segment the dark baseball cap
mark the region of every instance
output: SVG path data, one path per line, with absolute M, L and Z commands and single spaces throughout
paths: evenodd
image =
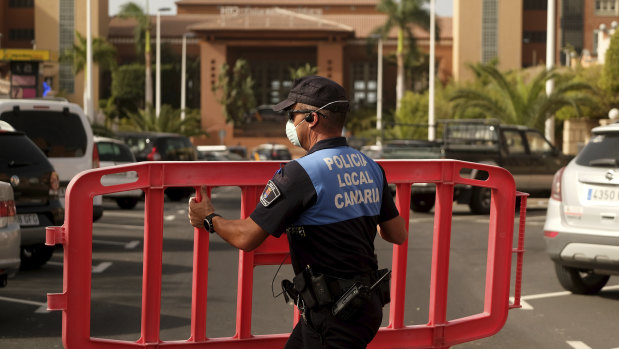
M 301 103 L 317 107 L 318 108 L 325 106 L 324 109 L 336 112 L 347 112 L 349 109 L 349 103 L 347 100 L 345 90 L 341 85 L 327 78 L 319 76 L 307 76 L 295 80 L 287 98 L 273 107 L 275 111 L 287 110 L 296 103 Z

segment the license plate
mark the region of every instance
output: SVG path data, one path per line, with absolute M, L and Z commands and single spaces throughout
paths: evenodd
M 38 214 L 18 214 L 17 217 L 20 226 L 38 226 L 39 224 Z
M 619 204 L 619 188 L 587 188 L 586 190 L 585 197 L 586 201 L 590 202 L 615 203 Z

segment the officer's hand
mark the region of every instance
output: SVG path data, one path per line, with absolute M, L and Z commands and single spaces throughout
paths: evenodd
M 201 202 L 196 202 L 196 197 L 191 197 L 189 201 L 188 217 L 191 225 L 198 228 L 203 228 L 204 226 L 203 221 L 206 216 L 214 212 L 214 208 L 211 201 L 207 195 L 207 190 L 206 186 L 201 186 L 200 190 L 201 192 Z

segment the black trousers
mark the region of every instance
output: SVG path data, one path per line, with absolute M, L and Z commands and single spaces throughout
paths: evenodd
M 344 321 L 334 317 L 331 313 L 331 306 L 322 307 L 312 310 L 308 310 L 306 315 L 307 323 L 302 318 L 293 330 L 284 348 L 289 349 L 347 349 L 366 348 L 368 344 L 375 336 L 382 322 L 382 307 L 380 299 L 377 292 L 373 292 L 372 296 L 369 300 L 366 307 L 361 309 L 359 313 Z

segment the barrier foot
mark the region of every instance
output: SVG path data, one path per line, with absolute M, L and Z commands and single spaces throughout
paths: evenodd
M 46 240 L 45 245 L 49 246 L 53 246 L 57 244 L 64 244 L 65 242 L 65 230 L 64 226 L 52 226 L 50 227 L 46 227 Z
M 57 293 L 51 294 L 51 293 L 47 295 L 47 309 L 50 310 L 66 310 L 67 304 L 67 300 L 66 293 Z

